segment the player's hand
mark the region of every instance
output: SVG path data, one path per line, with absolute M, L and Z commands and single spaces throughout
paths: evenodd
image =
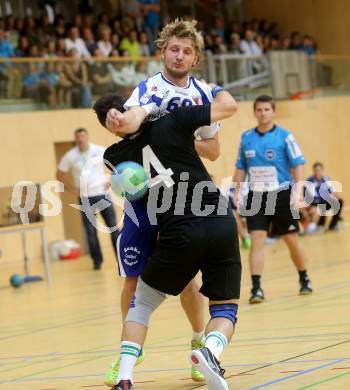
M 292 194 L 291 201 L 291 205 L 294 210 L 298 211 L 306 206 L 303 195 L 299 192 L 295 192 L 293 193 Z
M 106 117 L 106 127 L 111 133 L 115 134 L 118 130 L 119 125 L 118 112 L 116 109 L 113 108 L 109 110 Z
M 113 108 L 108 111 L 106 119 L 106 126 L 108 130 L 114 134 L 117 134 L 123 132 L 123 128 L 127 126 L 128 124 L 127 120 L 124 114 L 117 110 Z

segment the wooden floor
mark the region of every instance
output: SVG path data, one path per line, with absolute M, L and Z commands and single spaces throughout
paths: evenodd
M 242 298 L 239 313 L 239 321 L 234 339 L 222 357 L 231 390 L 236 389 L 350 389 L 350 226 L 337 233 L 329 233 L 300 238 L 309 256 L 309 268 L 315 290 L 313 296 L 303 297 L 298 296 L 297 276 L 287 255 L 286 249 L 280 241 L 267 248 L 267 260 L 263 283 L 267 299 L 266 303 L 258 306 L 248 306 L 247 301 L 249 290 L 249 276 L 247 272 L 247 252 L 242 253 L 244 265 Z M 121 281 L 115 274 L 113 259 L 109 259 L 101 272 L 92 271 L 90 261 L 86 258 L 77 261 L 53 263 L 54 286 L 48 289 L 44 282 L 24 285 L 19 289 L 8 287 L 8 277 L 17 270 L 12 266 L 0 266 L 0 389 L 18 389 L 50 390 L 57 389 L 93 389 L 104 388 L 103 377 L 106 367 L 117 354 L 120 331 L 120 313 L 118 305 Z M 135 375 L 136 389 L 206 389 L 191 382 L 189 378 L 188 347 L 190 328 L 181 309 L 177 298 L 170 298 L 154 315 L 146 346 L 146 358 L 143 364 L 137 367 Z M 42 271 L 40 264 L 35 271 Z

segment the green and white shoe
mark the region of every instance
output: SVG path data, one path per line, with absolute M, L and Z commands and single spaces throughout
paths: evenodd
M 191 377 L 193 381 L 197 382 L 201 382 L 205 381 L 205 378 L 203 374 L 194 366 L 192 366 L 191 371 Z M 191 351 L 203 348 L 205 345 L 205 338 L 204 338 L 200 341 L 192 340 L 191 343 Z
M 118 358 L 118 359 L 111 363 L 105 375 L 104 383 L 108 386 L 111 387 L 115 386 L 118 377 L 120 364 L 120 358 Z M 145 353 L 143 349 L 141 349 L 140 354 L 136 361 L 136 365 L 138 365 L 142 363 L 145 357 Z

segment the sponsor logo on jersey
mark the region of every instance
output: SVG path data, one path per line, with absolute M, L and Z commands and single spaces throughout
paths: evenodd
M 151 87 L 151 91 L 156 92 L 157 91 L 157 87 L 158 86 L 154 85 Z
M 246 150 L 245 153 L 245 157 L 248 158 L 252 158 L 256 156 L 256 151 L 254 150 Z
M 141 251 L 136 247 L 127 247 L 125 248 L 124 249 L 124 262 L 126 265 L 131 266 L 136 265 L 138 262 L 138 257 L 141 253 Z
M 147 104 L 151 98 L 151 95 L 148 93 L 145 94 L 141 97 L 140 102 L 142 104 Z
M 265 158 L 268 160 L 274 160 L 276 158 L 276 154 L 275 150 L 271 149 L 267 149 L 265 152 Z

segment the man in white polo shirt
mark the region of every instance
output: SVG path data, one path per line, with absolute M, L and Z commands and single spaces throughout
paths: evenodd
M 98 238 L 96 226 L 96 213 L 100 212 L 106 225 L 110 229 L 112 244 L 116 255 L 116 244 L 118 235 L 116 215 L 111 199 L 106 192 L 109 186 L 104 170 L 103 155 L 106 149 L 102 146 L 90 143 L 87 130 L 83 128 L 79 128 L 74 132 L 75 138 L 76 146 L 68 151 L 62 158 L 58 166 L 57 179 L 64 183 L 66 189 L 78 197 L 82 206 L 82 218 L 91 256 L 93 260 L 95 270 L 100 269 L 103 261 L 103 257 Z M 68 172 L 72 173 L 74 184 L 70 183 L 68 176 Z

